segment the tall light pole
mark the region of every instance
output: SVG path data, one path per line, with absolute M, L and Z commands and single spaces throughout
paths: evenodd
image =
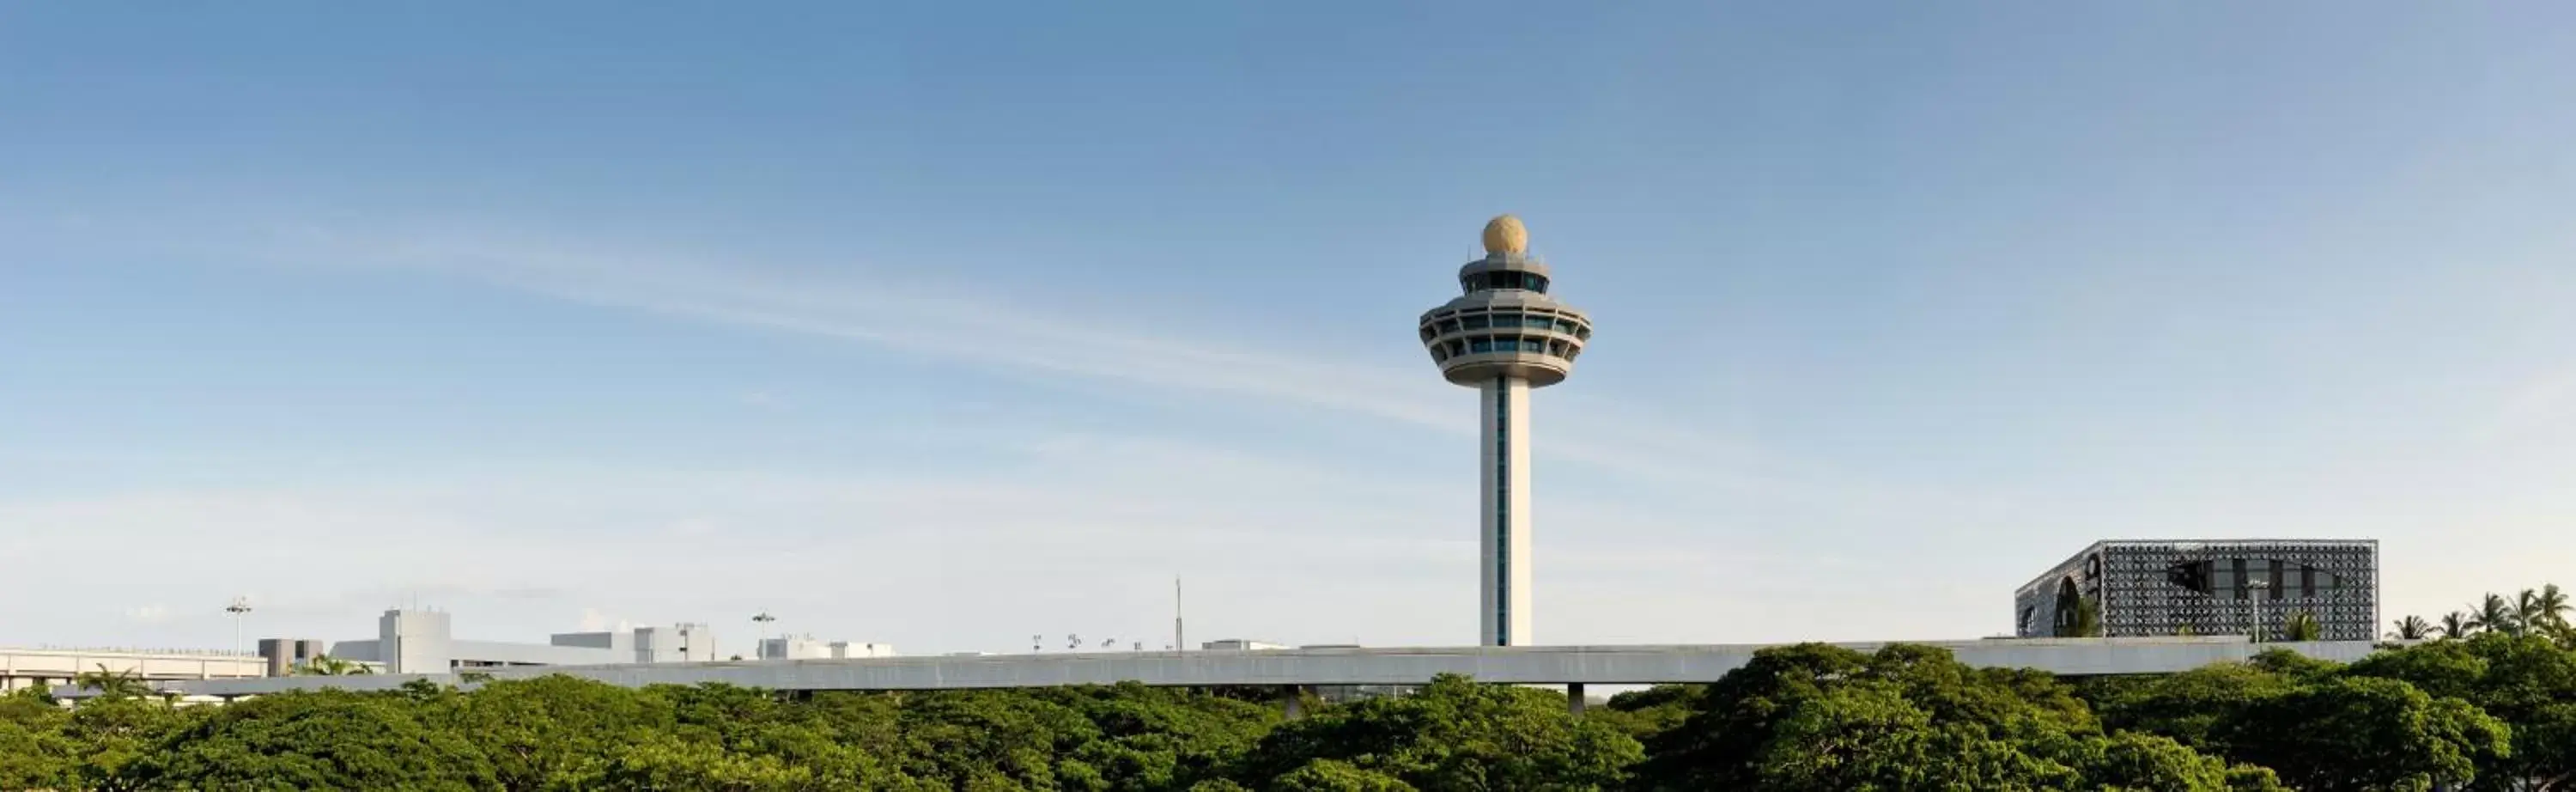
M 1529 408 L 1529 391 L 1563 382 L 1593 332 L 1587 315 L 1548 296 L 1551 274 L 1547 265 L 1527 252 L 1528 232 L 1517 218 L 1505 214 L 1490 221 L 1483 231 L 1484 257 L 1461 266 L 1457 278 L 1464 294 L 1420 315 L 1417 335 L 1448 382 L 1480 390 L 1480 586 L 1478 623 L 1482 645 L 1507 646 L 1533 644 Z
M 766 627 L 778 619 L 764 610 L 751 618 L 757 625 L 755 632 L 755 659 L 772 659 L 764 657 L 766 636 Z M 781 654 L 785 654 L 784 640 L 782 641 Z
M 231 616 L 233 623 L 233 639 L 231 648 L 238 654 L 242 646 L 241 632 L 243 617 L 253 610 L 247 596 L 238 595 L 229 602 L 225 609 Z
M 2270 582 L 2265 580 L 2249 581 L 2246 586 L 2251 592 L 2252 615 L 2251 642 L 2258 643 L 2264 642 L 2262 612 L 2262 602 L 2265 591 L 2269 588 Z

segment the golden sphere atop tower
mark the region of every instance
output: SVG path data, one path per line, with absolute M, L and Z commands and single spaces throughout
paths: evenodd
M 1495 217 L 1486 224 L 1482 233 L 1483 245 L 1488 254 L 1521 254 L 1526 252 L 1528 233 L 1521 221 L 1513 215 L 1505 214 Z

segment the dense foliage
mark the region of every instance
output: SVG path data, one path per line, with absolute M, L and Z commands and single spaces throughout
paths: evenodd
M 2221 792 L 2576 789 L 2576 657 L 2548 617 L 2389 650 L 2345 666 L 2278 652 L 2171 676 L 2063 681 L 2038 672 L 1968 668 L 1937 649 L 1894 645 L 1870 655 L 1818 644 L 1771 649 L 1716 684 L 1631 691 L 1576 716 L 1557 692 L 1444 678 L 1412 694 L 1320 707 L 1293 721 L 1266 694 L 1115 686 L 1006 691 L 780 694 L 719 686 L 627 689 L 562 677 L 484 683 L 465 690 L 417 683 L 393 693 L 285 693 L 222 706 L 176 706 L 112 679 L 95 679 L 116 694 L 67 709 L 35 691 L 0 697 L 0 790 L 621 790 L 766 792 L 772 790 L 1168 790 L 1175 792 L 1638 790 Z

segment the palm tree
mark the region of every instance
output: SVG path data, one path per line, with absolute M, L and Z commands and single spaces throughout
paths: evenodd
M 309 660 L 297 670 L 299 674 L 324 676 L 361 675 L 371 674 L 372 670 L 360 663 L 324 655 L 317 655 Z
M 2481 631 L 2495 631 L 2518 636 L 2522 634 L 2522 627 L 2517 618 L 2513 604 L 2500 595 L 2491 593 L 2486 595 L 2473 617 L 2474 626 Z
M 2532 589 L 2524 589 L 2519 592 L 2512 601 L 2514 620 L 2518 628 L 2517 634 L 2526 634 L 2544 625 L 2547 621 L 2539 612 L 2538 593 Z
M 2394 630 L 2388 634 L 2389 638 L 2397 640 L 2417 641 L 2426 639 L 2435 627 L 2420 616 L 2410 615 L 2394 623 Z
M 2282 630 L 2283 638 L 2288 641 L 2311 641 L 2320 640 L 2322 633 L 2321 625 L 2313 613 L 2302 611 L 2290 614 L 2284 623 Z
M 2526 591 L 2523 606 L 2527 626 L 2535 631 L 2557 632 L 2565 630 L 2568 626 L 2566 615 L 2571 607 L 2568 595 L 2555 583 L 2546 585 L 2536 594 Z
M 2466 611 L 2453 611 L 2443 616 L 2435 628 L 2441 639 L 2464 639 L 2477 630 L 2474 617 Z
M 97 689 L 103 699 L 137 698 L 152 694 L 152 690 L 135 670 L 111 671 L 101 662 L 95 672 L 81 672 L 75 679 L 75 685 Z

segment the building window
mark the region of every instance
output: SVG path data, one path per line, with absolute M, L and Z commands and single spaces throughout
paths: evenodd
M 1461 330 L 1461 323 L 1457 318 L 1439 320 L 1438 326 L 1441 333 L 1454 333 Z
M 1524 338 L 1520 340 L 1520 350 L 1529 353 L 1543 353 L 1545 349 L 1543 342 L 1537 339 Z
M 1577 332 L 1577 325 L 1572 320 L 1564 318 L 1558 318 L 1553 322 L 1557 331 L 1571 335 Z
M 1525 315 L 1522 321 L 1522 327 L 1544 330 L 1551 328 L 1554 324 L 1554 320 L 1550 317 L 1542 315 Z
M 2166 567 L 2167 580 L 2172 584 L 2200 594 L 2208 594 L 2211 590 L 2209 563 L 2204 561 L 2180 561 Z
M 1548 279 L 1534 273 L 1515 271 L 1495 271 L 1462 279 L 1462 287 L 1469 293 L 1485 290 L 1526 290 L 1541 293 L 1547 292 Z
M 1474 354 L 1488 353 L 1493 351 L 1493 344 L 1492 339 L 1485 337 L 1480 337 L 1469 340 L 1469 353 Z
M 1588 341 L 1591 333 L 1591 328 L 1587 325 L 1578 325 L 1575 331 L 1576 337 L 1580 340 Z
M 2269 560 L 2269 570 L 2268 599 L 2275 600 L 2283 599 L 2286 580 L 2284 573 L 2284 561 L 2277 559 Z
M 1437 334 L 1433 326 L 1429 325 L 1424 325 L 1419 329 L 1419 334 L 1422 341 L 1428 342 L 1435 338 Z
M 1490 317 L 1485 314 L 1475 314 L 1463 317 L 1462 321 L 1464 329 L 1488 329 L 1490 322 Z
M 2231 559 L 2233 577 L 2235 584 L 2233 588 L 2233 599 L 2241 601 L 2249 599 L 2249 584 L 2252 582 L 2248 576 L 2248 568 L 2247 559 L 2241 558 Z
M 1548 342 L 1550 354 L 1559 357 L 1566 357 L 1568 348 L 1566 342 L 1559 340 L 1551 340 Z
M 1511 328 L 1521 326 L 1522 314 L 1515 312 L 1495 312 L 1491 317 L 1492 328 L 1501 329 Z

